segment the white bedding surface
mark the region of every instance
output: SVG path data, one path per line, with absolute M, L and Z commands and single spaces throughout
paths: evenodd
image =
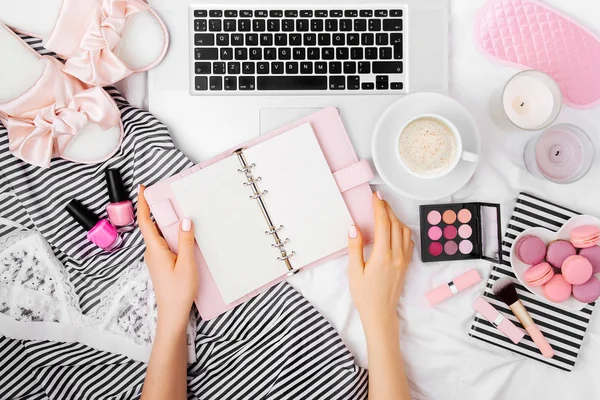
M 432 309 L 426 304 L 425 293 L 433 287 L 446 282 L 472 268 L 477 268 L 486 279 L 492 264 L 482 261 L 428 264 L 421 263 L 419 251 L 418 202 L 396 195 L 384 186 L 378 187 L 397 213 L 413 230 L 416 249 L 399 310 L 402 320 L 400 339 L 414 397 L 418 399 L 460 400 L 465 399 L 600 399 L 600 309 L 593 317 L 574 372 L 564 372 L 471 338 L 468 332 L 474 313 L 471 307 L 473 300 L 483 292 L 484 283 Z M 450 94 L 468 108 L 474 116 L 482 133 L 483 147 L 482 161 L 470 183 L 450 198 L 439 200 L 445 202 L 489 201 L 503 204 L 503 228 L 507 225 L 518 191 L 526 191 L 554 202 L 585 213 L 600 216 L 600 156 L 596 160 L 586 179 L 572 185 L 562 186 L 544 182 L 533 177 L 523 168 L 522 155 L 525 144 L 534 134 L 524 132 L 503 132 L 496 128 L 489 116 L 488 105 L 491 94 L 502 86 L 517 69 L 493 61 L 476 49 L 473 36 L 473 22 L 476 11 L 486 0 L 451 0 L 451 71 Z M 332 322 L 356 357 L 360 365 L 367 366 L 366 346 L 359 318 L 352 305 L 346 274 L 346 257 L 293 277 L 290 282 Z M 600 36 L 600 2 L 593 0 L 546 0 L 545 2 L 582 23 Z M 558 122 L 571 122 L 587 130 L 598 148 L 600 141 L 600 106 L 590 110 L 581 111 L 564 108 Z M 146 100 L 143 79 L 134 77 L 120 87 L 133 104 L 143 106 Z

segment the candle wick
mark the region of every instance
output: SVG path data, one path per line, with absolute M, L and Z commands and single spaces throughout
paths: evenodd
M 524 102 L 522 102 L 521 105 L 522 108 L 524 106 Z
M 555 154 L 555 156 L 559 156 L 560 152 L 561 151 L 557 151 Z

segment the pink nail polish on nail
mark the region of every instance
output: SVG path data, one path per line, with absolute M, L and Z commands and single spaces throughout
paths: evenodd
M 383 200 L 383 197 L 380 191 L 376 191 L 376 193 L 377 197 L 381 200 Z
M 87 236 L 88 240 L 105 250 L 110 252 L 118 248 L 123 242 L 121 237 L 114 226 L 107 220 L 99 220 L 97 216 L 78 201 L 74 199 L 67 205 L 66 210 L 87 232 Z
M 109 219 L 119 232 L 128 232 L 134 229 L 135 217 L 133 210 L 133 206 L 118 170 L 114 169 L 107 169 L 106 174 L 107 186 L 109 195 L 110 203 L 107 207 L 107 212 Z
M 187 219 L 183 219 L 182 222 L 181 227 L 183 231 L 188 232 L 191 230 L 192 224 L 191 220 L 186 218 Z
M 358 235 L 358 233 L 355 225 L 351 225 L 348 230 L 349 237 L 352 239 L 356 238 Z

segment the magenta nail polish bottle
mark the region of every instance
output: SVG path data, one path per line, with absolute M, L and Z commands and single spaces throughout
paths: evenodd
M 128 193 L 123 183 L 122 178 L 118 170 L 114 169 L 106 169 L 106 177 L 110 203 L 107 207 L 107 212 L 109 219 L 119 232 L 128 232 L 134 229 L 135 219 L 132 202 L 130 201 Z
M 73 199 L 66 207 L 67 212 L 87 231 L 87 238 L 93 243 L 105 250 L 110 252 L 118 248 L 122 243 L 122 239 L 114 226 L 107 220 L 99 220 L 97 216 L 88 209 L 77 200 Z

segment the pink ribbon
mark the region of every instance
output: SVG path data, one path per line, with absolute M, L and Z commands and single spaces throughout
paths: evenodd
M 65 64 L 64 71 L 76 77 L 84 82 L 98 86 L 107 86 L 119 81 L 132 74 L 132 70 L 113 52 L 120 42 L 126 26 L 127 19 L 131 14 L 149 9 L 147 4 L 134 0 L 103 0 L 101 8 L 90 23 L 83 36 L 79 47 L 69 57 Z

